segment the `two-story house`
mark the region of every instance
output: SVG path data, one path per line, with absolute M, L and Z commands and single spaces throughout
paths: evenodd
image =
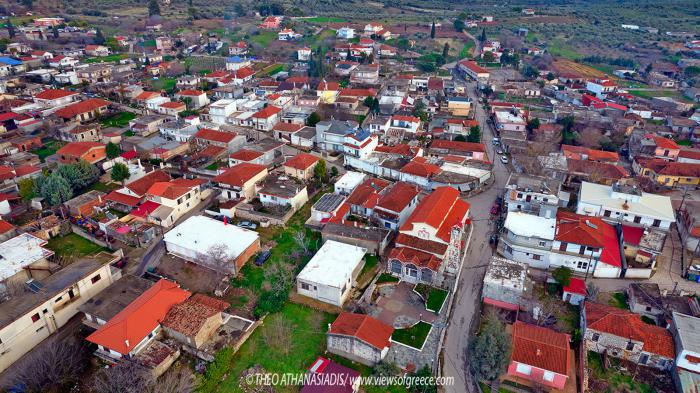
M 229 200 L 242 199 L 246 201 L 251 200 L 256 196 L 256 183 L 261 182 L 268 174 L 267 166 L 248 163 L 241 163 L 230 168 L 213 178 L 212 180 L 221 191 L 220 199 Z
M 670 330 L 674 340 L 676 352 L 674 379 L 676 383 L 677 391 L 684 393 L 692 393 L 700 388 L 700 318 L 695 317 L 675 312 L 673 312 Z
M 520 211 L 548 218 L 553 218 L 556 214 L 557 208 L 560 203 L 561 187 L 561 182 L 554 179 L 523 174 L 512 174 L 509 178 L 505 190 L 504 202 L 509 212 L 516 211 Z M 566 201 L 561 201 L 562 205 Z
M 92 164 L 99 162 L 105 159 L 106 157 L 105 145 L 98 142 L 72 142 L 67 144 L 59 149 L 56 153 L 56 155 L 61 163 L 75 163 L 84 160 Z
M 451 187 L 438 187 L 432 193 L 421 200 L 414 212 L 400 229 L 395 243 L 396 247 L 389 254 L 387 270 L 393 275 L 409 282 L 416 283 L 438 284 L 443 281 L 445 273 L 455 274 L 460 267 L 461 263 L 465 232 L 467 226 L 470 204 L 459 198 L 459 192 Z
M 201 128 L 194 136 L 193 143 L 202 148 L 212 145 L 226 149 L 228 151 L 233 151 L 241 147 L 245 144 L 246 140 L 245 136 L 234 133 L 205 128 Z
M 398 230 L 406 221 L 416 208 L 420 194 L 420 190 L 417 186 L 403 182 L 396 182 L 383 190 L 373 210 L 373 219 L 377 221 L 379 226 L 393 230 Z
M 153 209 L 146 219 L 151 222 L 156 223 L 165 227 L 169 227 L 175 223 L 175 221 L 196 207 L 204 197 L 202 195 L 202 186 L 206 181 L 200 178 L 192 179 L 179 178 L 165 182 L 157 182 L 152 185 L 146 193 L 147 200 L 159 205 Z

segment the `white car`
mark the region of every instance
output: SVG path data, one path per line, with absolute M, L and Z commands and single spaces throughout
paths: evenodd
M 509 161 L 508 156 L 504 155 L 501 155 L 500 160 L 503 164 L 508 164 Z

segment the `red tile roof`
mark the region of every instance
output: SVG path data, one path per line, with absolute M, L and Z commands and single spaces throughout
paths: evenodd
M 421 268 L 428 268 L 434 271 L 437 271 L 441 263 L 441 259 L 437 258 L 435 255 L 411 248 L 405 247 L 398 247 L 391 249 L 388 258 L 391 259 L 396 259 L 404 263 L 410 263 Z
M 67 144 L 58 150 L 57 153 L 59 155 L 67 155 L 75 157 L 80 157 L 87 153 L 93 149 L 98 148 L 103 148 L 106 146 L 104 144 L 97 142 L 87 142 L 72 142 Z
M 143 177 L 130 183 L 126 184 L 126 187 L 136 194 L 141 196 L 145 195 L 147 191 L 154 183 L 159 182 L 166 182 L 170 180 L 170 175 L 165 172 L 161 170 L 156 170 L 147 174 Z
M 171 102 L 166 102 L 162 104 L 160 104 L 160 107 L 164 108 L 173 109 L 185 109 L 186 107 L 185 103 L 181 102 L 169 101 Z
M 138 217 L 145 218 L 149 215 L 159 207 L 162 206 L 158 203 L 153 201 L 148 200 L 136 208 L 131 211 L 131 214 Z
M 248 181 L 267 169 L 265 166 L 256 164 L 246 163 L 241 163 L 228 169 L 223 173 L 213 178 L 214 182 L 222 183 L 234 186 L 241 187 Z
M 133 207 L 137 206 L 141 202 L 141 198 L 136 197 L 118 192 L 119 191 L 112 191 L 104 198 L 108 201 L 114 202 L 128 206 Z
M 651 140 L 655 142 L 656 146 L 661 148 L 668 149 L 680 149 L 676 142 L 671 139 L 652 134 L 649 133 L 644 136 L 644 139 Z
M 263 155 L 263 153 L 258 151 L 247 149 L 240 149 L 230 155 L 230 158 L 237 160 L 246 162 L 251 161 Z
M 4 220 L 0 220 L 0 234 L 3 234 L 15 229 L 15 226 Z
M 305 153 L 299 153 L 299 154 L 287 161 L 284 165 L 292 168 L 301 170 L 305 170 L 314 165 L 321 159 L 311 154 Z
M 568 376 L 570 365 L 570 359 L 569 336 L 546 328 L 528 324 L 517 320 L 513 326 L 512 343 L 512 351 L 511 360 L 520 363 L 532 366 L 541 369 Z
M 670 162 L 663 159 L 652 158 L 654 159 L 637 158 L 637 162 L 642 168 L 649 169 L 658 175 L 689 177 L 700 177 L 700 163 Z
M 614 227 L 604 221 L 599 217 L 586 216 L 560 210 L 557 212 L 556 225 L 555 240 L 563 242 L 581 245 L 595 248 L 602 249 L 600 261 L 607 264 L 618 267 L 622 265 L 617 233 Z
M 383 191 L 377 203 L 377 207 L 394 212 L 399 213 L 408 207 L 409 203 L 419 195 L 420 190 L 417 186 L 404 182 L 396 182 Z
M 271 105 L 266 107 L 252 115 L 253 118 L 259 118 L 264 119 L 269 118 L 275 115 L 281 111 L 281 108 L 274 106 Z
M 233 133 L 215 130 L 206 128 L 202 128 L 193 136 L 196 138 L 218 142 L 225 143 L 229 143 L 235 138 L 237 134 Z
M 319 91 L 338 91 L 340 90 L 340 86 L 338 82 L 325 82 L 323 81 L 318 84 L 317 89 Z
M 392 115 L 392 120 L 401 121 L 407 122 L 418 123 L 420 122 L 420 118 L 414 116 L 398 115 L 394 115 L 393 117 Z
M 479 66 L 476 62 L 468 60 L 463 60 L 459 63 L 474 72 L 477 73 L 488 73 L 488 70 Z
M 200 96 L 206 92 L 200 90 L 186 89 L 178 92 L 177 94 L 183 96 Z
M 32 173 L 40 172 L 41 168 L 31 165 L 23 165 L 15 168 L 15 173 L 17 177 L 21 177 Z
M 346 201 L 349 205 L 359 205 L 370 208 L 374 207 L 378 201 L 379 197 L 378 196 L 380 192 L 390 184 L 388 181 L 374 178 L 369 178 L 355 188 L 353 191 L 348 197 Z
M 618 180 L 629 176 L 629 174 L 625 168 L 621 166 L 602 162 L 572 159 L 570 157 L 567 161 L 567 169 L 570 174 L 582 174 L 590 176 L 596 176 L 602 179 Z
M 582 146 L 562 145 L 562 151 L 565 157 L 579 160 L 586 159 L 593 161 L 600 161 L 613 163 L 617 163 L 619 160 L 619 156 L 617 152 L 611 152 L 587 148 Z M 585 154 L 586 158 L 583 157 Z
M 470 204 L 464 201 L 459 198 L 459 192 L 454 188 L 447 186 L 437 188 L 429 195 L 419 202 L 415 210 L 400 230 L 402 231 L 409 231 L 413 230 L 413 225 L 419 223 L 425 224 L 437 230 L 437 237 L 447 243 L 450 241 L 450 232 L 453 227 L 463 225 L 469 212 Z
M 427 178 L 439 172 L 441 167 L 427 162 L 427 160 L 423 157 L 415 157 L 414 159 L 401 168 L 400 172 Z
M 622 225 L 622 233 L 624 241 L 627 244 L 635 245 L 639 245 L 642 238 L 644 234 L 644 228 L 640 227 L 636 227 L 627 225 Z
M 75 103 L 62 108 L 56 111 L 55 113 L 58 117 L 67 118 L 72 118 L 80 114 L 96 110 L 100 108 L 106 107 L 112 103 L 103 99 L 92 98 L 87 100 Z
M 679 154 L 678 157 L 680 158 L 684 158 L 696 160 L 700 160 L 700 150 L 696 149 L 682 149 Z
M 160 94 L 155 92 L 145 91 L 135 97 L 135 100 L 142 101 L 143 101 L 156 97 L 160 96 Z
M 347 88 L 340 90 L 339 96 L 344 97 L 363 97 L 372 96 L 372 97 L 376 96 L 376 91 L 373 89 L 348 88 Z
M 60 89 L 47 89 L 37 94 L 36 93 L 35 98 L 47 100 L 52 100 L 61 98 L 69 96 L 76 95 L 76 92 Z
M 304 126 L 304 125 L 292 123 L 287 123 L 279 122 L 273 127 L 273 131 L 288 132 L 293 133 L 298 131 L 305 127 Z
M 185 179 L 181 178 L 168 181 L 169 182 L 157 182 L 152 185 L 151 186 L 146 193 L 149 195 L 156 196 L 172 200 L 176 199 L 192 190 L 205 182 L 203 179 Z
M 430 146 L 431 148 L 446 149 L 459 151 L 464 152 L 484 152 L 486 151 L 485 147 L 483 143 L 464 142 L 458 141 L 454 141 L 438 139 L 433 141 Z
M 413 236 L 402 233 L 399 233 L 397 236 L 395 242 L 397 248 L 403 246 L 411 248 L 440 256 L 444 256 L 447 250 L 447 244 L 439 243 L 431 240 L 423 239 Z
M 660 355 L 671 359 L 675 358 L 674 341 L 669 331 L 661 327 L 644 323 L 639 315 L 629 311 L 606 305 L 586 301 L 584 304 L 586 321 L 586 328 L 614 335 L 626 340 L 632 340 L 642 342 L 644 351 Z
M 181 303 L 177 304 L 170 308 L 161 324 L 188 337 L 193 337 L 197 335 L 210 317 L 214 316 L 228 308 L 229 304 L 223 301 L 200 294 L 195 294 L 188 299 Z
M 394 329 L 390 326 L 374 318 L 367 315 L 342 312 L 331 325 L 329 330 L 329 334 L 335 334 L 351 336 L 361 340 L 381 351 L 383 349 L 390 346 L 390 339 Z
M 152 331 L 158 326 L 172 306 L 181 302 L 188 298 L 192 293 L 180 288 L 177 283 L 163 279 L 161 279 L 95 332 L 88 336 L 87 340 L 124 355 L 126 355 Z

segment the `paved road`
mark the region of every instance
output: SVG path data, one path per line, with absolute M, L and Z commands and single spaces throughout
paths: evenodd
M 487 146 L 490 156 L 495 163 L 494 169 L 495 181 L 490 189 L 468 200 L 471 205 L 470 210 L 474 228 L 469 248 L 465 255 L 457 291 L 454 299 L 453 310 L 444 345 L 444 362 L 442 371 L 444 376 L 454 377 L 455 385 L 446 387 L 445 392 L 454 393 L 477 392 L 476 388 L 467 371 L 468 367 L 466 353 L 472 330 L 476 328 L 480 307 L 480 296 L 485 268 L 476 266 L 487 264 L 493 252 L 488 243 L 488 238 L 494 226 L 489 219 L 489 211 L 497 195 L 501 193 L 509 176 L 509 171 L 496 157 L 491 141 L 493 137 L 493 132 L 491 128 L 486 122 L 486 113 L 479 105 L 476 110 L 476 119 L 480 122 L 483 132 L 482 139 Z M 475 84 L 470 82 L 469 87 L 470 95 L 476 103 Z

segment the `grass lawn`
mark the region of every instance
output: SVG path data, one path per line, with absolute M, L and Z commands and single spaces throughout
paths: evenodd
M 547 48 L 548 52 L 554 56 L 563 57 L 572 60 L 579 59 L 582 55 L 575 50 L 570 44 L 561 39 L 552 39 L 549 43 Z
M 262 31 L 256 35 L 252 35 L 250 38 L 251 41 L 260 45 L 265 48 L 274 40 L 278 38 L 277 32 L 273 31 Z
M 107 249 L 88 240 L 74 233 L 70 233 L 70 234 L 60 237 L 53 238 L 48 241 L 47 248 L 55 252 L 58 257 L 74 257 L 78 258 L 94 254 Z
M 128 54 L 119 53 L 101 57 L 94 57 L 88 58 L 83 61 L 86 63 L 93 63 L 114 62 L 119 62 L 120 60 L 128 58 Z
M 177 78 L 162 78 L 157 79 L 151 79 L 150 84 L 153 89 L 157 91 L 162 90 L 169 91 L 173 91 L 177 82 Z
M 441 309 L 444 302 L 448 295 L 447 291 L 442 289 L 433 287 L 423 284 L 416 284 L 415 291 L 419 293 L 426 301 L 426 309 L 437 313 Z
M 362 276 L 368 272 L 374 271 L 376 268 L 378 264 L 378 257 L 377 257 L 373 255 L 367 255 L 365 258 L 365 264 L 359 276 Z
M 683 146 L 692 147 L 693 144 L 691 140 L 687 139 L 676 139 L 675 141 L 678 145 Z
M 472 53 L 472 49 L 473 49 L 475 45 L 473 40 L 469 40 L 463 47 L 460 52 L 459 54 L 459 58 L 462 59 L 467 57 L 471 57 Z
M 629 309 L 628 301 L 628 297 L 626 293 L 622 292 L 617 292 L 613 293 L 608 303 L 612 306 L 622 309 Z
M 275 63 L 262 69 L 259 73 L 262 76 L 270 76 L 275 74 L 284 70 L 284 66 L 283 64 Z
M 119 128 L 128 126 L 130 120 L 133 120 L 136 116 L 136 114 L 129 112 L 123 111 L 125 112 L 119 112 L 105 117 L 100 120 L 101 125 L 108 127 L 117 127 Z
M 376 282 L 378 284 L 387 283 L 398 282 L 399 280 L 398 278 L 390 274 L 385 272 L 380 275 Z
M 607 370 L 603 368 L 602 358 L 598 353 L 590 351 L 587 353 L 588 365 L 594 379 L 609 382 L 609 391 L 622 392 L 653 393 L 657 391 L 651 386 L 637 380 L 633 381 L 632 376 L 618 371 L 613 367 L 609 367 Z M 620 361 L 611 357 L 610 360 L 614 364 Z
M 432 325 L 426 322 L 421 321 L 409 328 L 403 329 L 396 329 L 392 335 L 392 340 L 412 347 L 417 349 L 421 349 L 432 327 Z
M 240 392 L 239 377 L 241 372 L 255 365 L 259 365 L 271 373 L 303 373 L 314 360 L 325 351 L 327 325 L 335 319 L 335 315 L 323 312 L 304 306 L 291 303 L 287 303 L 281 312 L 269 315 L 237 353 L 233 354 L 229 347 L 218 353 L 215 361 L 209 365 L 205 374 L 199 378 L 198 392 Z
M 308 46 L 315 50 L 317 50 L 326 38 L 330 38 L 335 37 L 337 31 L 330 29 L 324 29 L 320 34 L 311 36 L 306 38 L 306 42 Z
M 120 187 L 119 185 L 112 183 L 109 185 L 101 182 L 97 182 L 88 187 L 86 191 L 96 190 L 99 191 L 103 192 L 108 193 Z
M 56 153 L 56 152 L 63 144 L 61 141 L 51 140 L 44 143 L 42 147 L 38 149 L 32 150 L 32 153 L 37 154 L 41 161 L 44 162 L 47 157 L 52 155 Z
M 306 18 L 301 20 L 311 23 L 343 23 L 348 22 L 347 20 L 342 18 L 336 17 L 314 17 L 310 18 Z
M 684 102 L 689 103 L 693 103 L 688 99 L 683 94 L 676 90 L 635 90 L 631 89 L 627 91 L 632 95 L 643 98 L 650 99 L 654 97 L 668 97 Z

